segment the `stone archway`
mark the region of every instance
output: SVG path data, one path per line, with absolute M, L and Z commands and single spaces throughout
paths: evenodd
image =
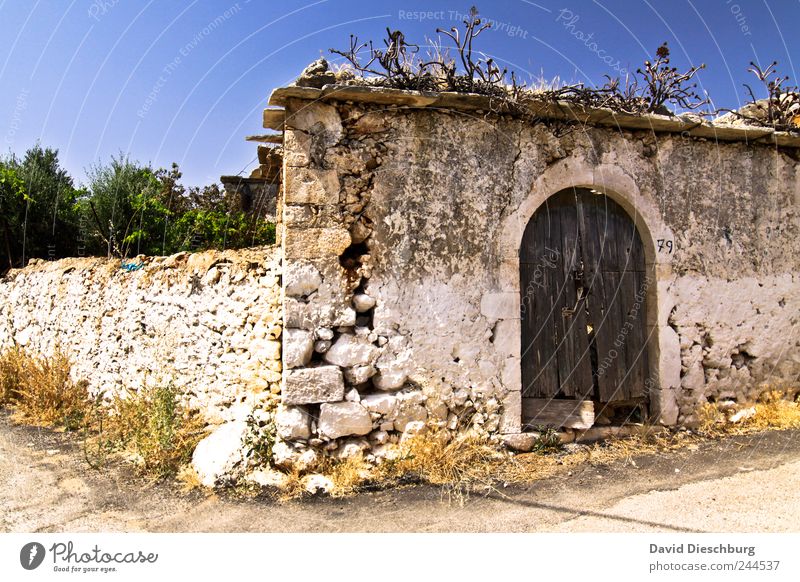
M 487 304 L 500 301 L 517 304 L 520 300 L 520 273 L 519 251 L 525 230 L 533 214 L 553 194 L 569 188 L 584 188 L 593 189 L 607 196 L 624 209 L 636 226 L 642 241 L 646 273 L 651 282 L 646 291 L 646 323 L 649 363 L 649 373 L 646 380 L 646 388 L 649 394 L 651 421 L 669 425 L 677 421 L 676 397 L 680 387 L 680 348 L 677 335 L 667 322 L 673 303 L 668 289 L 673 278 L 671 266 L 672 253 L 659 252 L 659 242 L 673 241 L 673 233 L 663 221 L 657 205 L 651 195 L 640 191 L 634 179 L 617 166 L 608 165 L 590 166 L 576 159 L 565 159 L 553 165 L 538 178 L 516 209 L 503 219 L 497 244 L 499 260 L 495 290 L 484 297 Z M 503 399 L 502 433 L 513 433 L 522 431 L 522 383 L 520 358 L 515 376 L 507 372 L 505 385 L 507 391 Z M 521 319 L 509 310 L 502 331 L 506 337 L 497 340 L 520 346 Z
M 523 236 L 520 251 L 520 285 L 522 400 L 523 429 L 546 425 L 588 428 L 594 421 L 594 414 L 602 414 L 607 420 L 621 422 L 636 414 L 640 420 L 647 414 L 648 394 L 646 383 L 650 373 L 646 317 L 646 297 L 650 279 L 646 274 L 643 245 L 634 222 L 618 203 L 594 189 L 569 188 L 550 196 L 531 218 Z

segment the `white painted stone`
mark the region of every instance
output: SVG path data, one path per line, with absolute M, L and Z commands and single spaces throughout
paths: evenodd
M 372 421 L 367 409 L 359 403 L 351 402 L 338 402 L 321 404 L 318 431 L 320 436 L 331 439 L 352 435 L 365 435 L 372 431 Z
M 204 487 L 214 487 L 221 479 L 231 477 L 236 467 L 243 461 L 243 439 L 248 428 L 244 421 L 233 421 L 216 428 L 213 432 L 198 443 L 192 455 L 192 466 Z
M 345 368 L 370 365 L 377 359 L 379 352 L 377 347 L 366 341 L 361 340 L 350 334 L 342 334 L 333 344 L 324 355 L 324 359 L 329 363 Z
M 320 366 L 322 367 L 287 370 L 283 395 L 283 402 L 288 405 L 305 404 L 341 401 L 344 397 L 344 384 L 342 374 L 338 367 L 334 366 Z
M 308 365 L 311 360 L 314 349 L 313 333 L 309 331 L 297 329 L 286 329 L 283 333 L 283 361 L 286 368 L 295 368 Z
M 310 429 L 310 417 L 305 409 L 300 406 L 286 406 L 280 405 L 275 415 L 275 423 L 278 435 L 285 440 L 290 440 L 307 439 L 311 436 Z

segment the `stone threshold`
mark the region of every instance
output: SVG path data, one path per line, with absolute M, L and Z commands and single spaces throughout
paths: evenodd
M 781 147 L 800 148 L 800 135 L 757 126 L 738 126 L 716 125 L 695 115 L 670 116 L 655 114 L 634 115 L 616 112 L 605 108 L 589 108 L 562 101 L 556 103 L 532 100 L 527 106 L 532 114 L 543 119 L 577 121 L 583 124 L 631 130 L 647 130 L 657 133 L 677 133 L 689 137 L 720 141 L 756 143 Z M 499 102 L 497 98 L 478 94 L 447 92 L 425 92 L 366 86 L 340 85 L 326 85 L 320 89 L 307 87 L 289 86 L 275 89 L 270 96 L 268 104 L 274 108 L 265 110 L 265 127 L 280 131 L 283 111 L 274 107 L 285 107 L 290 99 L 327 102 L 332 101 L 362 103 L 395 107 L 442 109 L 489 115 Z

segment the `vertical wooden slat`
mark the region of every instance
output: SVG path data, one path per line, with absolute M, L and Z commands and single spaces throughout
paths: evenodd
M 558 351 L 559 361 L 559 378 L 562 394 L 567 397 L 584 397 L 592 393 L 592 376 L 584 304 L 584 300 L 578 298 L 578 288 L 579 282 L 576 278 L 581 270 L 582 255 L 579 243 L 579 232 L 576 199 L 574 194 L 565 201 L 561 216 L 561 279 L 563 283 L 560 295 L 559 308 L 556 315 L 560 322 L 561 340 Z M 564 313 L 568 309 L 572 314 Z

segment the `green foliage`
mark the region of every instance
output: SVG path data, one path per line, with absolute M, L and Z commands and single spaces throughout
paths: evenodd
M 176 250 L 189 250 L 193 251 L 214 248 L 238 248 L 270 244 L 275 243 L 275 225 L 248 215 L 241 211 L 226 212 L 222 210 L 208 209 L 192 209 L 179 218 L 174 227 Z
M 532 452 L 547 452 L 560 449 L 561 445 L 560 437 L 558 431 L 552 427 L 542 425 L 534 428 L 539 433 L 539 437 L 536 440 L 532 449 Z
M 256 214 L 245 213 L 238 206 L 238 201 L 215 185 L 188 189 L 180 183 L 182 175 L 176 163 L 168 169 L 153 170 L 151 166 L 134 161 L 122 154 L 90 169 L 88 189 L 75 188 L 72 177 L 59 164 L 58 151 L 36 145 L 20 159 L 12 155 L 0 161 L 0 272 L 25 265 L 30 258 L 54 259 L 84 255 L 127 257 L 138 255 L 167 255 L 182 251 L 234 248 L 272 244 L 275 239 L 275 226 Z
M 74 187 L 73 179 L 60 165 L 57 150 L 42 147 L 37 144 L 26 152 L 22 160 L 13 155 L 0 161 L 0 248 L 5 268 L 20 267 L 31 257 L 56 259 L 78 254 L 80 218 L 77 203 L 82 192 Z
M 243 441 L 247 456 L 256 466 L 268 466 L 272 458 L 272 452 L 276 437 L 277 431 L 272 415 L 260 415 L 256 419 L 256 415 L 251 413 L 246 419 L 247 429 L 248 429 Z
M 92 253 L 125 256 L 132 253 L 158 254 L 155 243 L 161 239 L 159 233 L 163 232 L 167 211 L 158 198 L 160 186 L 158 179 L 151 169 L 121 155 L 112 158 L 110 164 L 94 166 L 89 173 L 89 188 L 91 195 L 82 202 L 82 212 L 91 218 L 90 223 L 89 247 Z
M 120 156 L 107 165 L 95 168 L 91 175 L 91 196 L 85 203 L 93 218 L 95 251 L 121 256 L 170 254 L 181 251 L 195 251 L 213 248 L 222 249 L 271 244 L 275 241 L 274 225 L 235 208 L 216 185 L 188 190 L 180 183 L 181 174 L 177 165 L 155 171 Z

